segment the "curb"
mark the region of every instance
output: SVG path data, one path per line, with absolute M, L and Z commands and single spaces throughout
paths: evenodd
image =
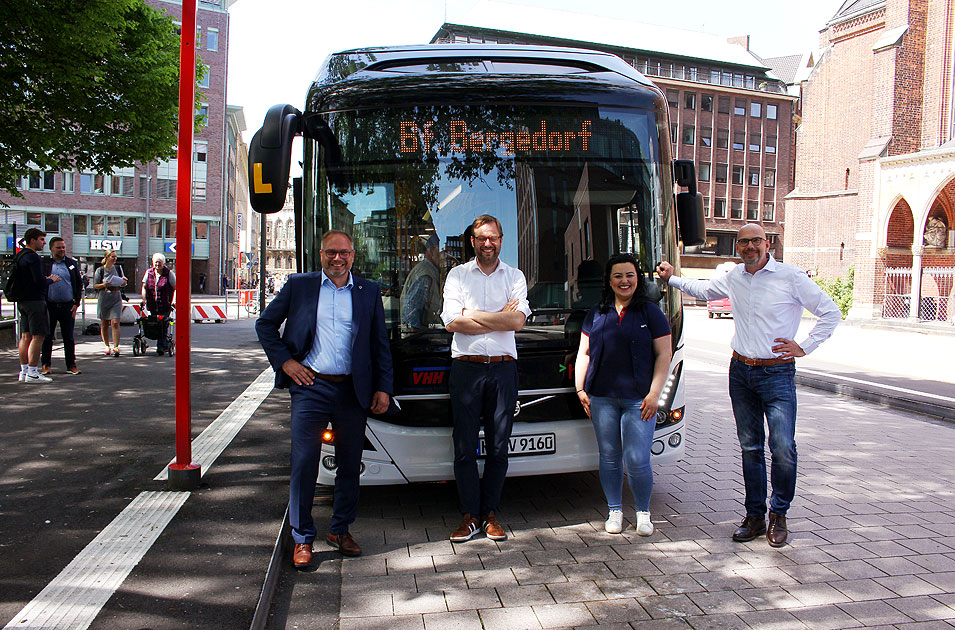
M 851 384 L 835 382 L 810 375 L 800 374 L 797 368 L 795 379 L 796 384 L 834 393 L 881 405 L 900 410 L 913 412 L 934 417 L 947 422 L 955 422 L 955 408 L 914 398 L 894 395 L 889 395 Z

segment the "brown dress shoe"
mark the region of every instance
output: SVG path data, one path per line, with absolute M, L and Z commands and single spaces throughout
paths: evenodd
M 450 542 L 465 542 L 469 540 L 481 530 L 478 520 L 474 518 L 468 513 L 466 513 L 458 527 L 450 533 Z
M 360 547 L 347 531 L 339 535 L 329 533 L 326 538 L 327 543 L 332 547 L 338 549 L 342 555 L 351 557 L 360 556 L 362 552 Z
M 787 527 L 786 516 L 769 511 L 769 523 L 766 536 L 770 546 L 775 548 L 785 546 L 788 536 L 788 531 Z
M 293 554 L 293 563 L 296 568 L 301 568 L 308 567 L 312 561 L 312 543 L 302 543 L 300 544 L 295 544 Z
M 51 366 L 46 365 L 42 365 L 40 370 L 41 374 L 45 375 L 49 375 L 51 372 Z
M 493 511 L 490 511 L 482 520 L 482 528 L 484 531 L 487 538 L 496 541 L 502 541 L 507 539 L 507 534 L 497 521 Z
M 738 542 L 748 542 L 753 540 L 766 532 L 766 523 L 765 518 L 756 516 L 746 516 L 739 527 L 732 536 L 732 540 Z

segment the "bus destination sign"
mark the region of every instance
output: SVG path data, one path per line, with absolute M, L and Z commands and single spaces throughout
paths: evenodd
M 421 125 L 411 121 L 400 122 L 400 153 L 427 153 L 433 151 L 444 154 L 493 151 L 501 151 L 503 155 L 512 156 L 518 153 L 541 152 L 589 152 L 592 121 L 586 120 L 573 129 L 561 128 L 545 120 L 540 121 L 540 127 L 537 131 L 521 130 L 473 131 L 464 121 L 454 120 L 449 123 L 446 129 L 438 129 L 435 122 L 429 121 Z

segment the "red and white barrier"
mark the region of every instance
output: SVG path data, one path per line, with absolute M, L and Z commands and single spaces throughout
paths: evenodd
M 226 321 L 228 318 L 224 309 L 220 306 L 203 304 L 204 305 L 192 305 L 192 320 L 197 323 L 205 321 L 212 321 L 219 323 Z

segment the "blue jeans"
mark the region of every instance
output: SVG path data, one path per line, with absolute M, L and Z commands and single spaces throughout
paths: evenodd
M 648 511 L 653 484 L 653 475 L 651 463 L 651 446 L 656 425 L 655 418 L 645 421 L 641 419 L 640 405 L 643 399 L 632 399 L 592 396 L 590 410 L 598 444 L 599 458 L 599 476 L 610 510 L 622 510 L 623 473 L 625 468 L 629 485 L 634 497 L 634 506 L 637 511 Z
M 764 517 L 766 512 L 767 487 L 765 454 L 764 449 L 766 440 L 764 416 L 769 429 L 769 445 L 772 456 L 771 475 L 772 493 L 769 505 L 771 511 L 781 515 L 787 513 L 795 493 L 797 466 L 797 454 L 795 441 L 796 397 L 794 377 L 796 368 L 793 362 L 765 367 L 749 366 L 734 358 L 730 363 L 729 388 L 742 454 L 742 466 L 745 488 L 745 508 L 748 516 Z
M 334 487 L 333 510 L 328 532 L 338 535 L 345 533 L 357 515 L 360 483 L 360 469 L 365 435 L 366 413 L 357 400 L 351 380 L 336 384 L 316 378 L 312 386 L 300 386 L 293 383 L 289 388 L 291 397 L 291 438 L 289 519 L 295 544 L 311 543 L 318 532 L 311 515 L 321 450 L 321 435 L 330 421 L 335 435 L 334 449 L 337 466 Z

